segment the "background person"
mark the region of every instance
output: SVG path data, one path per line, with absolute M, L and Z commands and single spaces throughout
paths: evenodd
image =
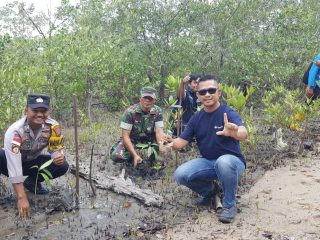
M 181 122 L 182 126 L 181 127 L 182 131 L 180 133 L 183 131 L 190 119 L 195 113 L 197 110 L 198 105 L 199 107 L 199 102 L 196 94 L 197 90 L 197 82 L 201 76 L 198 74 L 192 74 L 185 76 L 181 81 L 179 87 L 177 91 L 177 104 L 181 105 L 183 112 L 182 110 Z M 174 131 L 173 130 L 174 135 L 177 135 L 177 127 L 179 126 L 175 126 Z M 173 109 L 173 113 L 176 113 L 177 109 Z
M 142 161 L 141 156 L 137 153 L 135 145 L 139 143 L 157 143 L 161 148 L 163 135 L 163 128 L 164 126 L 162 112 L 161 108 L 155 105 L 157 92 L 153 87 L 142 87 L 139 98 L 139 103 L 131 106 L 126 110 L 121 119 L 120 127 L 122 130 L 122 136 L 119 142 L 113 145 L 111 149 L 111 159 L 115 162 L 132 162 L 135 168 Z
M 320 93 L 320 88 L 318 84 L 320 84 L 319 79 L 320 81 L 320 54 L 318 54 L 313 61 L 313 63 L 309 71 L 308 80 L 308 84 L 306 90 L 306 94 L 308 98 L 310 98 L 315 99 L 319 97 Z

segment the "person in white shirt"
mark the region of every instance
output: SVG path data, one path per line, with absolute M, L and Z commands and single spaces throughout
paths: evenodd
M 0 173 L 9 177 L 9 181 L 12 183 L 17 199 L 17 207 L 20 217 L 24 218 L 30 216 L 30 206 L 24 188 L 36 194 L 46 194 L 50 191 L 41 183 L 45 180 L 40 173 L 38 177 L 38 183 L 36 179 L 38 168 L 30 168 L 36 165 L 39 167 L 46 162 L 53 158 L 53 162 L 46 168 L 54 178 L 64 175 L 67 171 L 69 166 L 64 156 L 64 148 L 62 144 L 62 136 L 59 124 L 53 119 L 49 117 L 50 96 L 42 94 L 28 94 L 27 99 L 27 105 L 25 109 L 25 116 L 11 125 L 5 133 L 4 142 L 4 149 L 0 149 Z M 28 176 L 25 180 L 24 176 Z

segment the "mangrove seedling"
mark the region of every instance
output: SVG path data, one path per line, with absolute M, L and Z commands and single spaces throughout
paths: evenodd
M 51 159 L 41 165 L 40 167 L 36 165 L 33 166 L 29 169 L 34 168 L 38 169 L 37 170 L 36 179 L 35 190 L 34 188 L 35 195 L 37 194 L 36 189 L 37 191 L 37 186 L 39 175 L 41 175 L 44 179 L 46 184 L 50 187 L 51 185 L 51 179 L 53 178 L 52 175 L 48 169 L 45 169 L 49 166 L 50 166 L 53 161 L 53 159 Z

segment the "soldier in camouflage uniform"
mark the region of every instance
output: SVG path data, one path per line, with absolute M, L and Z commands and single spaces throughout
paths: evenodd
M 50 100 L 49 96 L 42 94 L 29 94 L 27 98 L 27 105 L 25 109 L 25 116 L 11 125 L 6 132 L 4 139 L 4 149 L 0 149 L 0 174 L 7 175 L 15 191 L 17 200 L 17 205 L 19 216 L 24 218 L 29 216 L 30 208 L 29 202 L 25 192 L 24 187 L 30 191 L 39 194 L 45 194 L 50 191 L 41 184 L 44 179 L 40 173 L 36 182 L 38 170 L 32 166 L 40 166 L 52 158 L 53 162 L 46 168 L 50 173 L 52 178 L 56 178 L 66 173 L 68 169 L 68 164 L 65 159 L 64 154 L 64 148 L 62 144 L 62 136 L 59 124 L 53 119 L 49 118 L 49 108 Z M 24 176 L 28 176 L 25 180 Z
M 127 109 L 122 117 L 120 126 L 122 130 L 122 137 L 119 142 L 113 145 L 110 152 L 111 154 L 111 159 L 115 162 L 133 162 L 134 168 L 138 164 L 142 162 L 142 159 L 136 151 L 136 144 L 141 143 L 157 143 L 161 147 L 163 135 L 163 122 L 162 109 L 155 105 L 156 99 L 156 89 L 149 87 L 143 87 L 141 90 L 141 94 L 139 98 L 139 103 L 131 106 Z

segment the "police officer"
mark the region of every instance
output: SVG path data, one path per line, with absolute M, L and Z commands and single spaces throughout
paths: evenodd
M 127 109 L 121 119 L 120 127 L 122 130 L 122 137 L 120 141 L 114 145 L 111 149 L 111 159 L 116 162 L 121 162 L 132 161 L 135 168 L 141 161 L 142 163 L 142 159 L 137 152 L 135 146 L 138 143 L 146 143 L 151 142 L 160 145 L 163 137 L 163 125 L 164 127 L 162 112 L 161 108 L 155 105 L 157 92 L 155 88 L 149 87 L 144 87 L 141 89 L 141 93 L 139 97 L 139 103 L 131 106 Z
M 9 180 L 12 184 L 17 198 L 17 206 L 20 217 L 28 217 L 30 213 L 30 206 L 25 191 L 24 187 L 34 193 L 36 189 L 36 194 L 46 194 L 50 191 L 42 185 L 44 179 L 40 173 L 36 184 L 37 168 L 30 168 L 36 165 L 39 167 L 44 163 L 53 158 L 53 163 L 46 168 L 51 173 L 52 178 L 56 178 L 66 173 L 68 169 L 68 164 L 65 160 L 63 150 L 61 130 L 59 124 L 54 120 L 49 117 L 49 110 L 50 100 L 49 96 L 42 94 L 28 94 L 27 99 L 27 105 L 25 109 L 25 116 L 11 125 L 5 133 L 4 144 L 4 149 L 0 149 L 0 173 L 9 177 Z M 48 149 L 49 155 L 45 154 Z M 28 176 L 25 180 L 23 176 Z

